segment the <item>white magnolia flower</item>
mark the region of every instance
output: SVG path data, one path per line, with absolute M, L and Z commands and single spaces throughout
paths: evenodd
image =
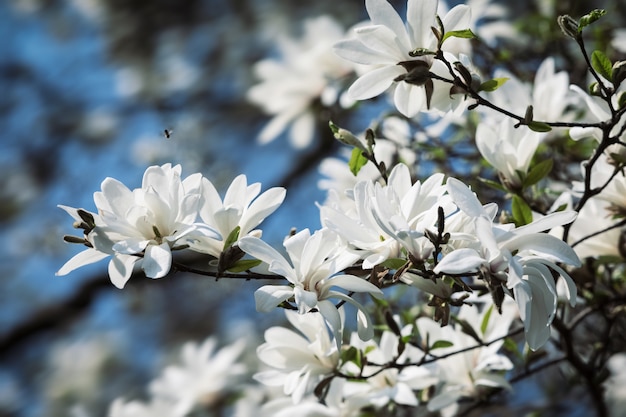
M 371 25 L 358 27 L 355 31 L 355 38 L 342 41 L 335 45 L 335 51 L 342 57 L 353 62 L 371 66 L 369 71 L 360 76 L 347 92 L 356 100 L 364 100 L 377 96 L 394 85 L 394 103 L 398 110 L 407 117 L 415 116 L 418 112 L 432 107 L 446 111 L 451 105 L 450 84 L 435 85 L 428 75 L 428 71 L 450 78 L 448 70 L 443 62 L 433 59 L 432 55 L 413 56 L 409 54 L 419 49 L 434 51 L 438 42 L 430 27 L 438 27 L 436 20 L 438 0 L 407 0 L 406 24 L 387 0 L 366 0 L 366 7 L 371 20 Z M 442 19 L 445 30 L 450 31 L 469 29 L 470 13 L 468 6 L 460 5 L 450 10 Z M 451 55 L 448 59 L 453 62 L 458 60 Z
M 605 400 L 609 409 L 609 415 L 612 417 L 626 417 L 626 353 L 620 352 L 622 353 L 617 353 L 610 357 L 607 363 L 607 367 L 610 373 L 610 377 L 604 381 L 603 385 L 605 389 L 604 394 Z
M 295 41 L 289 38 L 282 38 L 279 43 L 282 59 L 266 59 L 255 64 L 254 71 L 261 82 L 249 89 L 247 97 L 249 101 L 259 106 L 267 113 L 274 116 L 261 132 L 258 139 L 262 143 L 267 143 L 273 140 L 291 124 L 289 141 L 297 148 L 303 148 L 311 143 L 316 126 L 316 114 L 313 105 L 316 100 L 321 100 L 322 104 L 328 106 L 335 104 L 338 97 L 339 80 L 352 72 L 353 67 L 332 53 L 332 45 L 344 37 L 345 31 L 331 16 L 322 16 L 304 21 L 303 38 Z
M 172 417 L 173 408 L 170 402 L 157 400 L 146 403 L 139 401 L 130 401 L 126 402 L 123 398 L 118 398 L 113 401 L 109 408 L 107 416 L 110 417 Z
M 440 411 L 443 417 L 455 415 L 458 408 L 458 401 L 464 398 L 477 398 L 486 390 L 492 388 L 501 388 L 512 389 L 504 376 L 504 372 L 513 368 L 511 361 L 505 356 L 498 353 L 504 342 L 502 340 L 483 347 L 469 350 L 437 360 L 435 364 L 439 371 L 437 375 L 441 381 L 428 404 L 429 411 Z M 490 342 L 506 335 L 515 316 L 514 310 L 506 304 L 502 315 L 498 314 L 493 307 L 485 306 L 481 314 L 476 306 L 463 305 L 459 310 L 458 317 L 475 327 L 474 331 L 486 342 Z M 458 351 L 477 345 L 477 341 L 462 330 L 460 326 L 452 325 L 441 327 L 437 322 L 425 317 L 417 320 L 416 324 L 423 339 L 427 337 L 431 345 L 438 341 L 451 342 L 452 346 L 439 348 L 433 351 L 433 356 L 444 356 L 449 353 Z M 484 322 L 486 325 L 484 334 L 477 326 L 481 327 Z M 484 316 L 489 313 L 489 317 Z
M 242 174 L 235 178 L 226 192 L 223 200 L 212 183 L 207 178 L 202 178 L 202 195 L 199 206 L 199 213 L 202 220 L 210 227 L 217 231 L 222 237 L 202 236 L 189 243 L 191 250 L 209 254 L 219 258 L 222 251 L 229 248 L 224 248 L 225 241 L 236 228 L 240 228 L 238 238 L 257 233 L 253 229 L 282 204 L 287 191 L 281 187 L 275 187 L 261 193 L 261 183 L 255 183 L 248 185 L 246 176 Z
M 417 406 L 419 402 L 416 392 L 423 390 L 437 384 L 438 379 L 431 366 L 408 366 L 400 368 L 390 368 L 380 371 L 380 367 L 372 364 L 378 364 L 382 365 L 394 362 L 399 364 L 416 363 L 423 359 L 423 352 L 407 343 L 402 354 L 398 357 L 399 337 L 390 331 L 384 331 L 378 343 L 372 340 L 365 342 L 360 341 L 353 337 L 350 344 L 367 353 L 367 361 L 371 364 L 363 366 L 362 375 L 374 375 L 362 383 L 354 383 L 352 387 L 356 394 L 353 395 L 367 398 L 368 402 L 378 408 L 384 407 L 391 403 L 413 406 Z M 348 363 L 345 371 L 357 374 L 361 372 L 354 363 Z M 410 334 L 410 330 L 404 333 Z
M 544 60 L 538 68 L 532 84 L 522 82 L 512 73 L 503 69 L 499 69 L 494 72 L 494 78 L 507 78 L 506 82 L 496 90 L 487 94 L 490 101 L 499 106 L 521 116 L 525 114 L 528 105 L 533 105 L 533 120 L 550 122 L 557 121 L 572 121 L 575 113 L 569 111 L 569 107 L 578 101 L 569 88 L 569 74 L 564 71 L 556 71 L 554 59 L 550 57 Z M 487 120 L 500 121 L 508 117 L 488 109 L 479 109 Z M 541 138 L 545 137 L 547 133 L 542 133 Z
M 332 289 L 334 287 L 353 292 L 365 292 L 377 297 L 382 296 L 382 291 L 366 280 L 353 275 L 337 274 L 355 262 L 359 256 L 347 251 L 336 234 L 327 228 L 323 228 L 311 235 L 307 228 L 286 239 L 284 243 L 289 259 L 258 238 L 248 236 L 240 240 L 239 247 L 245 252 L 269 265 L 269 271 L 284 277 L 292 285 L 267 285 L 260 288 L 255 292 L 256 307 L 258 311 L 267 312 L 285 301 L 293 301 L 302 315 L 313 309 L 319 310 L 337 335 L 341 328 L 339 312 L 330 299 L 338 299 L 352 304 L 357 307 L 357 318 L 359 335 L 364 338 L 372 338 L 373 329 L 369 318 L 362 305 L 345 293 Z
M 172 258 L 171 250 L 180 247 L 185 247 L 194 236 L 203 235 L 217 237 L 216 233 L 205 225 L 195 223 L 197 216 L 200 197 L 200 174 L 194 174 L 181 181 L 181 165 L 166 164 L 162 166 L 151 166 L 145 171 L 141 188 L 131 190 L 116 179 L 106 177 L 101 186 L 102 191 L 94 193 L 94 201 L 98 211 L 98 216 L 93 216 L 94 224 L 87 234 L 87 244 L 91 248 L 74 257 L 59 270 L 58 275 L 64 275 L 79 267 L 112 255 L 109 265 L 109 275 L 113 284 L 119 288 L 123 287 L 130 277 L 135 264 L 140 264 L 146 275 L 152 278 L 164 277 L 170 270 Z M 70 208 L 62 207 L 75 218 L 81 214 Z
M 304 398 L 299 403 L 294 404 L 292 399 L 288 397 L 275 399 L 264 404 L 260 411 L 260 417 L 291 417 L 295 416 L 302 417 L 360 417 L 364 414 L 360 410 L 371 404 L 365 396 L 348 394 L 345 386 L 349 384 L 343 378 L 334 378 L 330 383 L 323 403 L 322 404 L 316 396 L 310 395 Z
M 327 330 L 324 317 L 320 313 L 299 314 L 285 309 L 286 317 L 293 327 L 297 329 L 298 333 L 280 326 L 268 328 L 265 333 L 265 343 L 257 347 L 257 354 L 260 360 L 273 369 L 260 372 L 254 375 L 255 379 L 266 385 L 273 386 L 283 386 L 285 394 L 291 396 L 293 403 L 299 403 L 306 394 L 311 393 L 317 384 L 336 370 L 339 363 L 340 354 L 341 338 L 333 340 Z
M 493 127 L 486 123 L 479 124 L 476 133 L 476 145 L 482 156 L 497 170 L 505 184 L 514 190 L 522 187 L 524 174 L 527 174 L 530 163 L 540 141 L 540 134 L 524 127 L 514 129 L 514 121 L 509 118 L 502 120 L 497 127 Z
M 232 392 L 246 370 L 245 365 L 236 362 L 246 346 L 245 341 L 241 340 L 231 345 L 226 346 L 216 351 L 217 343 L 216 338 L 209 338 L 201 344 L 190 342 L 184 345 L 181 352 L 182 363 L 178 365 L 172 365 L 165 368 L 161 376 L 150 383 L 149 389 L 153 397 L 172 404 L 172 412 L 171 417 L 185 416 L 198 405 L 208 407 Z
M 401 257 L 401 247 L 405 248 L 417 258 L 429 257 L 433 247 L 423 235 L 424 228 L 433 226 L 437 219 L 437 210 L 440 205 L 447 207 L 446 199 L 442 197 L 445 192 L 443 181 L 443 174 L 434 174 L 425 181 L 413 184 L 409 170 L 404 164 L 397 164 L 390 174 L 386 186 L 368 181 L 362 181 L 356 184 L 353 191 L 354 209 L 344 212 L 338 207 L 325 206 L 321 208 L 322 223 L 335 231 L 346 240 L 351 247 L 358 250 L 363 260 L 363 268 L 368 269 L 383 262 L 388 259 Z
M 573 306 L 576 301 L 576 285 L 565 271 L 555 263 L 559 262 L 580 267 L 580 260 L 572 248 L 561 240 L 543 231 L 572 222 L 577 217 L 575 212 L 561 212 L 550 214 L 527 225 L 516 228 L 511 225 L 498 225 L 493 223 L 493 216 L 488 213 L 465 184 L 451 177 L 447 182 L 448 193 L 464 215 L 473 218 L 475 241 L 474 245 L 467 246 L 467 241 L 463 241 L 464 247 L 447 252 L 434 269 L 434 273 L 462 274 L 479 273 L 491 283 L 500 283 L 513 293 L 525 326 L 526 340 L 531 349 L 536 350 L 546 342 L 550 335 L 550 325 L 555 315 L 558 297 L 552 271 L 556 272 L 565 280 L 568 289 L 567 298 Z
M 587 108 L 587 118 L 591 123 L 600 122 L 611 122 L 611 113 L 606 102 L 599 97 L 593 97 L 588 94 L 579 87 L 571 84 L 570 89 L 576 93 L 582 100 Z M 591 127 L 572 127 L 569 132 L 570 135 L 573 140 L 578 140 L 589 137 L 592 137 L 601 143 L 602 138 L 602 129 Z M 623 143 L 626 134 L 624 127 L 626 121 L 626 117 L 622 114 L 619 120 L 608 134 L 613 137 L 617 135 Z M 612 104 L 614 109 L 619 109 L 618 98 L 624 89 L 623 85 L 612 95 Z

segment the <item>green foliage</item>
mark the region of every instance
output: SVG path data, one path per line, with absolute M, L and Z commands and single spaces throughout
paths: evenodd
M 482 91 L 491 92 L 496 90 L 501 86 L 507 81 L 510 79 L 507 77 L 498 77 L 500 78 L 495 78 L 484 82 L 479 86 L 478 91 Z
M 525 178 L 524 177 L 523 186 L 525 188 L 531 186 L 537 183 L 548 175 L 551 171 L 553 167 L 553 161 L 551 158 L 543 161 L 537 164 L 532 168 L 530 170 Z
M 354 148 L 351 153 L 351 157 L 348 163 L 350 170 L 355 177 L 360 170 L 369 160 L 364 156 L 362 151 L 358 148 Z
M 232 230 L 225 241 L 223 249 L 226 250 L 232 246 L 238 239 L 240 231 L 240 226 L 237 226 L 236 228 Z
M 530 129 L 536 132 L 548 132 L 552 130 L 552 129 L 548 124 L 541 122 L 534 121 L 530 121 L 527 125 Z
M 579 19 L 578 26 L 578 33 L 582 32 L 583 28 L 591 24 L 599 19 L 607 13 L 606 10 L 600 9 L 594 9 L 594 10 L 583 16 Z
M 607 80 L 612 81 L 612 74 L 613 70 L 611 61 L 609 59 L 603 52 L 599 50 L 595 50 L 592 54 L 591 59 L 592 66 L 595 71 Z
M 461 38 L 466 39 L 476 39 L 477 37 L 470 29 L 466 29 L 464 30 L 450 31 L 445 33 L 442 40 L 442 44 L 447 39 L 451 37 Z
M 489 322 L 493 309 L 494 305 L 490 305 L 490 306 L 485 313 L 482 320 L 480 328 L 482 334 L 484 335 L 488 326 Z
M 512 199 L 512 214 L 514 222 L 518 227 L 528 224 L 532 222 L 532 212 L 530 207 L 526 201 L 522 197 L 515 195 Z
M 449 347 L 453 346 L 453 343 L 449 341 L 445 340 L 437 340 L 430 346 L 429 350 L 431 351 L 436 349 Z
M 238 273 L 247 271 L 257 266 L 263 262 L 256 259 L 240 259 L 226 270 L 233 273 Z

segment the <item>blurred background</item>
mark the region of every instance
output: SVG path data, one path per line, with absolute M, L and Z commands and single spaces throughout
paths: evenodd
M 80 247 L 63 243 L 62 236 L 73 232 L 71 219 L 56 204 L 94 210 L 93 195 L 105 177 L 115 177 L 131 188 L 140 187 L 143 171 L 150 165 L 169 162 L 182 165 L 184 176 L 200 171 L 222 191 L 238 173 L 246 173 L 249 182 L 261 182 L 264 189 L 279 185 L 288 186 L 287 201 L 263 226 L 265 240 L 278 244 L 291 228 L 320 227 L 315 201 L 324 201 L 324 193 L 317 188 L 319 161 L 340 151 L 333 143 L 327 128 L 318 129 L 313 141 L 303 148 L 293 148 L 285 134 L 264 146 L 255 139 L 270 118 L 246 99 L 246 91 L 257 82 L 252 66 L 259 60 L 279 54 L 275 43 L 281 36 L 301 37 L 303 20 L 329 13 L 346 28 L 367 17 L 361 0 L 300 2 L 285 0 L 6 0 L 0 3 L 0 230 L 3 243 L 0 257 L 0 416 L 66 416 L 79 404 L 93 416 L 104 416 L 112 398 L 145 398 L 145 385 L 175 356 L 182 341 L 200 340 L 217 333 L 226 343 L 246 335 L 256 337 L 279 316 L 254 314 L 253 301 L 256 282 L 227 282 L 178 274 L 157 281 L 135 276 L 122 292 L 109 284 L 104 262 L 85 267 L 61 278 L 54 274 Z M 558 13 L 584 14 L 577 2 L 539 2 L 513 5 L 514 27 L 530 31 L 514 59 L 558 50 L 565 61 L 569 56 L 554 23 Z M 346 121 L 356 131 L 367 127 L 368 119 Z M 327 111 L 318 120 L 323 127 L 334 114 Z M 614 21 L 624 18 L 613 4 Z M 532 395 L 546 390 L 530 386 Z M 399 10 L 406 3 L 395 1 Z

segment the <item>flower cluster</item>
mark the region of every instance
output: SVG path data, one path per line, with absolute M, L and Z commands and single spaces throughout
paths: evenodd
M 223 204 L 210 180 L 197 173 L 181 180 L 181 166 L 166 165 L 148 167 L 144 174 L 141 188 L 131 190 L 115 178 L 107 178 L 102 182 L 101 191 L 94 194 L 94 201 L 98 210 L 97 214 L 81 209 L 59 206 L 75 219 L 74 226 L 84 232 L 84 237 L 67 236 L 65 241 L 84 244 L 87 249 L 73 257 L 56 274 L 65 275 L 82 266 L 93 263 L 111 256 L 108 269 L 111 282 L 122 289 L 131 276 L 135 265 L 139 265 L 149 278 L 161 278 L 168 274 L 172 265 L 172 251 L 189 248 L 201 252 L 219 256 L 221 250 L 216 248 L 237 228 L 237 236 L 252 233 L 252 229 L 279 206 L 284 198 L 285 190 L 278 188 L 269 190 L 253 202 L 260 192 L 260 184 L 247 185 L 245 176 L 237 177 L 228 191 Z M 198 222 L 199 214 L 206 223 Z
M 531 84 L 502 69 L 476 68 L 471 61 L 476 18 L 466 4 L 447 9 L 437 0 L 407 0 L 405 20 L 387 0 L 365 0 L 369 21 L 356 25 L 347 37 L 329 16 L 307 21 L 302 40 L 281 42 L 282 60 L 262 60 L 254 68 L 261 81 L 250 89 L 248 98 L 274 117 L 261 133 L 261 142 L 269 142 L 290 125 L 295 147 L 305 147 L 312 141 L 318 105 L 331 106 L 342 96 L 342 80 L 355 74 L 346 96 L 363 101 L 390 91 L 396 112 L 384 112 L 361 136 L 330 122 L 331 133 L 352 151 L 322 161 L 320 187 L 328 192 L 324 203 L 318 203 L 320 229 L 291 230 L 278 249 L 256 228 L 283 203 L 287 191 L 278 187 L 264 191 L 240 174 L 221 197 L 213 183 L 199 173 L 181 179 L 181 167 L 168 164 L 146 169 L 141 188 L 132 190 L 113 178 L 106 178 L 94 198 L 96 213 L 61 205 L 84 235 L 64 239 L 87 247 L 57 271 L 62 276 L 82 266 L 110 257 L 109 275 L 114 285 L 122 289 L 138 265 L 150 278 L 164 278 L 173 268 L 216 278 L 267 279 L 253 294 L 257 311 L 266 313 L 281 307 L 291 328 L 275 325 L 264 332 L 265 342 L 256 349 L 259 370 L 236 363 L 245 346 L 240 342 L 216 352 L 216 339 L 183 347 L 183 366 L 168 367 L 150 386 L 150 403 L 115 401 L 110 416 L 189 415 L 198 405 L 206 408 L 231 394 L 234 386 L 246 392 L 236 406 L 255 415 L 349 416 L 393 413 L 399 409 L 456 416 L 464 400 L 485 399 L 496 392 L 511 390 L 517 355 L 528 372 L 535 356 L 561 354 L 545 366 L 567 360 L 589 383 L 595 402 L 603 396 L 591 374 L 597 366 L 607 367 L 619 382 L 614 364 L 624 358 L 612 354 L 612 327 L 623 310 L 625 195 L 626 65 L 595 51 L 585 62 L 594 82 L 586 93 L 549 57 L 541 62 Z M 605 333 L 579 355 L 574 345 L 576 327 L 592 313 L 604 317 Z M 577 21 L 566 15 L 557 20 L 564 34 L 574 39 L 585 54 L 582 30 L 604 14 L 597 10 Z M 174 260 L 173 253 L 184 249 L 206 256 L 206 269 L 188 268 Z M 249 372 L 262 387 L 240 386 L 242 375 Z M 607 389 L 609 402 L 622 403 L 619 390 Z M 562 173 L 553 173 L 553 160 L 563 163 Z M 483 1 L 479 13 L 490 15 Z

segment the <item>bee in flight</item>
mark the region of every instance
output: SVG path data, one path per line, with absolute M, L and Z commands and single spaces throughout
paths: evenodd
M 169 129 L 164 129 L 164 137 L 165 135 L 166 139 L 170 139 L 172 136 L 173 135 L 173 131 Z

